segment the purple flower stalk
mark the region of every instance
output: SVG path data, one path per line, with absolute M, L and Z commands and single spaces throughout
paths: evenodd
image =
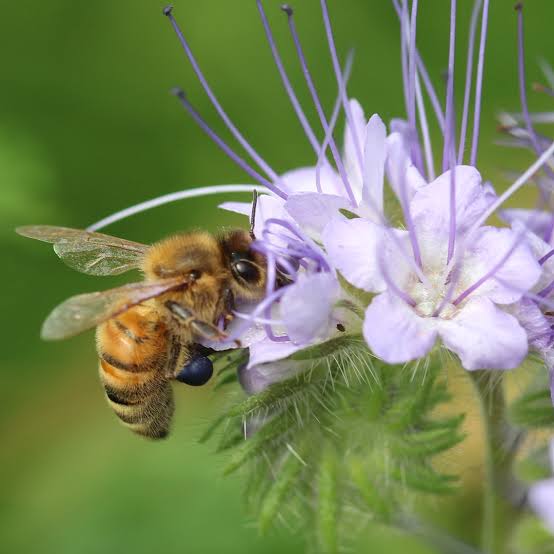
M 266 298 L 259 305 L 239 307 L 229 335 L 251 349 L 246 372 L 270 363 L 262 372 L 266 384 L 290 374 L 283 360 L 297 351 L 344 333 L 363 335 L 371 352 L 388 363 L 402 363 L 423 358 L 437 345 L 456 353 L 465 369 L 511 369 L 519 365 L 538 339 L 529 330 L 523 306 L 538 305 L 535 296 L 550 303 L 550 263 L 541 259 L 548 253 L 529 236 L 528 227 L 543 227 L 544 213 L 520 213 L 527 219 L 527 227 L 500 228 L 487 225 L 488 218 L 553 156 L 554 145 L 535 134 L 522 85 L 523 129 L 513 125 L 510 133 L 533 148 L 539 159 L 499 197 L 476 169 L 486 53 L 489 0 L 475 0 L 468 39 L 463 106 L 459 135 L 454 96 L 457 2 L 451 1 L 446 97 L 441 101 L 417 47 L 418 1 L 391 0 L 399 19 L 407 119 L 393 119 L 388 127 L 376 113 L 368 119 L 358 101 L 348 98 L 347 85 L 351 59 L 341 68 L 326 0 L 320 0 L 324 27 L 337 88 L 337 100 L 330 116 L 325 113 L 290 5 L 282 6 L 293 44 L 320 123 L 319 130 L 308 121 L 287 73 L 261 0 L 256 2 L 272 56 L 292 106 L 315 154 L 314 165 L 277 174 L 251 145 L 225 111 L 202 70 L 170 8 L 164 10 L 205 93 L 247 158 L 235 151 L 204 120 L 181 90 L 176 93 L 184 108 L 221 149 L 258 184 L 249 186 L 268 193 L 259 197 L 254 232 L 255 248 L 266 255 L 269 275 Z M 424 98 L 429 99 L 443 136 L 442 144 L 432 148 Z M 125 216 L 176 198 L 167 195 L 114 215 L 92 226 L 94 230 Z M 335 138 L 335 127 L 341 109 L 346 119 L 342 152 Z M 249 216 L 250 203 L 226 202 L 221 207 Z M 523 23 L 520 13 L 520 74 L 523 81 Z M 442 152 L 442 173 L 436 177 L 434 152 Z M 367 305 L 349 287 L 375 295 Z M 286 286 L 276 288 L 276 276 L 285 276 Z M 391 223 L 395 203 L 402 215 Z M 225 186 L 219 190 L 244 190 L 243 186 Z M 473 121 L 473 137 L 468 138 L 468 122 Z

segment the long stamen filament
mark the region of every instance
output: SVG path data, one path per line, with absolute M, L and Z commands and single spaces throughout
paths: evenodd
M 326 151 L 332 138 L 340 112 L 341 102 L 340 91 L 337 96 L 327 131 L 325 135 L 324 140 L 319 153 L 316 165 L 316 187 L 318 192 L 322 194 L 321 175 L 321 168 L 327 160 L 326 157 Z M 344 76 L 345 82 L 348 82 L 353 64 L 353 51 L 349 51 L 344 70 Z
M 281 9 L 286 13 L 290 31 L 305 78 L 323 129 L 326 134 L 329 126 L 326 118 L 312 78 L 308 68 L 306 60 L 295 26 L 292 7 L 285 5 Z M 339 152 L 335 142 L 332 137 L 329 145 L 347 194 L 353 206 L 358 205 L 354 195 Z
M 482 6 L 482 0 L 475 0 L 471 15 L 467 54 L 465 86 L 459 143 L 458 158 L 457 164 L 462 164 L 464 155 L 465 145 L 467 137 L 467 130 L 473 73 L 474 50 L 475 44 L 478 17 Z
M 472 145 L 470 159 L 470 165 L 475 167 L 477 162 L 478 145 L 479 141 L 480 123 L 482 96 L 483 78 L 485 55 L 485 51 L 487 38 L 489 6 L 489 0 L 484 0 L 480 41 L 479 55 L 478 60 L 476 84 L 473 129 Z
M 490 216 L 509 198 L 520 188 L 531 179 L 532 176 L 546 163 L 554 153 L 554 141 L 548 149 L 544 151 L 542 155 L 492 204 L 471 227 L 467 234 L 468 239 L 481 225 L 483 225 Z
M 184 93 L 180 88 L 173 91 L 180 101 L 182 105 L 204 132 L 242 169 L 253 178 L 273 192 L 277 195 L 286 200 L 287 194 L 267 179 L 260 174 L 254 169 L 242 158 L 235 153 L 211 128 L 205 121 L 196 109 L 192 105 Z
M 232 134 L 258 166 L 265 172 L 272 181 L 279 183 L 280 178 L 275 172 L 254 149 L 233 123 L 221 105 L 207 81 L 197 62 L 185 37 L 174 17 L 170 8 L 165 8 L 164 13 L 168 18 L 194 71 L 210 101 L 225 124 Z
M 346 79 L 341 70 L 329 15 L 326 0 L 321 0 L 321 6 L 326 34 L 336 79 L 339 89 L 339 95 L 342 101 L 343 106 L 348 124 L 350 126 L 356 153 L 361 171 L 363 171 L 363 157 L 361 143 L 352 113 L 346 90 Z
M 232 184 L 230 185 L 218 185 L 194 188 L 170 193 L 145 201 L 112 214 L 98 221 L 87 227 L 87 231 L 93 232 L 131 216 L 151 209 L 156 207 L 177 201 L 192 198 L 224 193 L 245 192 L 251 193 L 255 190 L 259 192 L 267 192 L 266 188 L 254 185 Z
M 264 10 L 261 0 L 256 0 L 261 19 L 272 54 L 273 58 L 286 91 L 295 112 L 299 120 L 310 143 L 316 154 L 320 151 L 320 145 L 295 93 L 283 64 L 277 48 L 276 43 Z
M 456 0 L 451 0 L 450 33 L 448 70 L 445 125 L 444 134 L 443 171 L 446 171 L 451 164 L 451 150 L 455 152 L 455 129 L 456 125 L 454 105 L 454 78 L 455 56 L 456 22 L 456 12 L 457 4 Z

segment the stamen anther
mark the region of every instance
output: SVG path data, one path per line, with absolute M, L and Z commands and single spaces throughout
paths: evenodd
M 163 15 L 167 16 L 171 16 L 170 15 L 173 9 L 173 6 L 171 5 L 167 5 L 169 6 L 164 7 L 163 11 Z
M 281 6 L 281 10 L 287 14 L 290 18 L 293 15 L 294 11 L 292 7 L 288 4 L 282 4 Z

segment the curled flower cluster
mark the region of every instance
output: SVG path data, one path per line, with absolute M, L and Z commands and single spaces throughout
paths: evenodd
M 347 84 L 352 62 L 350 55 L 341 68 L 326 0 L 320 2 L 338 93 L 330 118 L 325 113 L 295 24 L 293 8 L 282 6 L 302 71 L 324 134 L 321 143 L 303 111 L 287 73 L 261 1 L 256 1 L 268 43 L 286 92 L 317 158 L 315 165 L 277 174 L 239 131 L 214 94 L 169 6 L 164 10 L 199 81 L 222 120 L 257 168 L 236 153 L 204 120 L 181 89 L 174 90 L 184 108 L 215 143 L 259 185 L 226 185 L 167 195 L 120 212 L 90 227 L 93 231 L 121 218 L 169 201 L 209 193 L 252 190 L 264 191 L 257 201 L 254 231 L 256 248 L 268 258 L 267 296 L 258 306 L 240 306 L 227 343 L 211 346 L 228 349 L 236 339 L 249 348 L 249 360 L 241 379 L 253 393 L 298 371 L 297 364 L 285 361 L 292 353 L 344 333 L 362 333 L 370 351 L 386 363 L 395 364 L 424 358 L 437 344 L 457 355 L 464 369 L 513 369 L 522 363 L 530 348 L 537 350 L 550 362 L 553 341 L 550 326 L 550 294 L 554 292 L 551 239 L 554 218 L 546 211 L 504 210 L 502 215 L 512 228 L 491 226 L 487 221 L 508 199 L 544 167 L 543 198 L 550 191 L 548 164 L 554 150 L 554 144 L 535 134 L 526 104 L 523 56 L 523 20 L 519 9 L 521 90 L 525 130 L 514 120 L 509 129 L 519 144 L 532 146 L 539 159 L 499 197 L 490 182 L 483 182 L 477 163 L 489 0 L 475 1 L 470 26 L 461 129 L 457 138 L 454 99 L 456 23 L 456 1 L 452 2 L 446 97 L 443 107 L 416 45 L 418 2 L 391 0 L 400 22 L 406 119 L 393 119 L 387 127 L 377 113 L 367 118 L 360 104 L 347 96 Z M 437 124 L 443 135 L 441 171 L 437 173 L 425 105 L 425 94 L 432 105 Z M 335 143 L 335 128 L 341 111 L 346 116 L 343 149 Z M 250 203 L 226 202 L 221 207 L 248 216 L 253 209 Z M 468 133 L 472 92 L 474 97 L 473 136 Z M 482 22 L 478 50 L 476 44 L 479 16 Z M 474 72 L 474 50 L 479 54 Z
M 469 165 L 463 165 L 472 72 L 468 71 L 460 146 L 456 146 L 453 101 L 454 62 L 451 50 L 445 113 L 427 77 L 425 82 L 444 136 L 442 173 L 436 177 L 419 79 L 428 75 L 415 45 L 417 2 L 409 15 L 405 4 L 394 4 L 400 17 L 405 65 L 407 120 L 395 119 L 387 127 L 376 113 L 368 121 L 358 101 L 346 98 L 346 77 L 340 71 L 325 2 L 321 3 L 339 90 L 338 100 L 330 123 L 325 119 L 294 24 L 292 9 L 286 9 L 292 37 L 325 133 L 316 165 L 285 173 L 275 181 L 287 194 L 262 196 L 258 202 L 255 231 L 258 249 L 266 254 L 271 275 L 285 272 L 289 284 L 275 291 L 270 282 L 266 300 L 247 317 L 259 332 L 249 335 L 250 361 L 242 378 L 256 391 L 291 374 L 292 366 L 282 361 L 295 351 L 344 333 L 362 332 L 370 351 L 390 365 L 424 358 L 438 343 L 458 356 L 464 369 L 511 369 L 519 366 L 532 346 L 549 355 L 551 348 L 550 335 L 545 339 L 545 320 L 538 326 L 532 312 L 537 306 L 536 293 L 544 297 L 544 282 L 550 282 L 549 249 L 517 223 L 510 228 L 487 225 L 488 218 L 542 166 L 554 148 L 550 146 L 538 152 L 540 159 L 500 197 L 475 167 L 478 141 L 478 127 L 488 8 L 487 1 L 483 7 L 483 25 L 477 74 L 475 128 Z M 333 128 L 339 104 L 347 119 L 342 154 L 334 142 Z M 226 203 L 222 207 L 245 214 L 251 213 L 250 204 Z M 535 226 L 542 215 L 531 211 L 524 216 Z M 265 16 L 264 23 L 275 56 L 276 50 Z M 330 148 L 335 168 L 325 158 L 326 147 Z M 451 30 L 451 46 L 454 42 L 455 22 Z M 476 3 L 474 26 L 481 5 Z M 395 211 L 403 214 L 391 223 Z
M 150 200 L 103 219 L 88 229 L 95 230 L 140 211 L 181 198 L 223 192 L 261 191 L 254 203 L 226 202 L 220 207 L 252 218 L 254 246 L 267 259 L 267 291 L 257 304 L 237 306 L 225 341 L 206 344 L 215 349 L 248 348 L 248 359 L 238 370 L 238 378 L 249 398 L 231 410 L 229 420 L 241 417 L 241 436 L 252 439 L 230 463 L 234 469 L 262 452 L 273 462 L 262 519 L 271 519 L 305 472 L 319 471 L 315 478 L 329 487 L 305 484 L 300 495 L 334 493 L 311 504 L 321 506 L 326 515 L 338 512 L 339 499 L 365 498 L 372 513 L 389 522 L 388 491 L 389 477 L 423 490 L 444 492 L 449 476 L 437 476 L 428 458 L 457 444 L 460 419 L 429 422 L 426 417 L 447 395 L 435 378 L 443 359 L 433 354 L 446 351 L 455 356 L 466 370 L 507 370 L 519 367 L 531 351 L 539 353 L 549 371 L 554 403 L 554 142 L 536 132 L 533 124 L 550 116 L 530 114 L 527 105 L 523 43 L 523 13 L 518 5 L 521 114 L 503 114 L 502 122 L 511 146 L 531 148 L 537 160 L 500 195 L 478 170 L 479 134 L 490 0 L 475 0 L 470 23 L 463 103 L 458 134 L 454 97 L 457 0 L 452 0 L 445 101 L 441 102 L 416 45 L 418 0 L 391 0 L 399 19 L 406 118 L 395 118 L 387 124 L 376 114 L 368 116 L 358 101 L 349 97 L 346 89 L 353 58 L 340 63 L 326 0 L 319 0 L 338 94 L 330 116 L 324 111 L 295 23 L 293 8 L 282 6 L 305 81 L 321 125 L 321 140 L 305 115 L 283 63 L 261 0 L 256 0 L 258 11 L 282 84 L 315 155 L 314 165 L 277 174 L 236 127 L 212 90 L 170 8 L 164 10 L 197 77 L 215 110 L 251 161 L 242 157 L 209 126 L 181 89 L 174 90 L 181 104 L 209 137 L 257 183 L 252 185 L 223 185 L 179 192 Z M 369 367 L 377 359 L 383 384 L 382 395 L 349 389 L 350 401 L 372 403 L 372 411 L 349 405 L 339 393 L 333 397 L 325 383 L 344 371 L 344 365 Z M 490 385 L 490 371 L 473 378 L 484 401 L 494 401 L 491 441 L 504 455 L 488 455 L 490 465 L 515 454 L 496 442 L 509 426 L 504 419 L 504 398 Z M 539 394 L 521 398 L 519 420 L 535 425 L 538 420 L 554 423 L 548 392 L 544 387 Z M 502 209 L 505 201 L 531 180 L 538 183 L 539 201 L 535 210 Z M 552 530 L 552 480 L 531 488 L 530 503 Z M 393 365 L 419 362 L 433 377 L 413 390 Z M 314 428 L 307 425 L 295 400 L 307 389 L 304 410 L 322 410 Z M 425 105 L 430 103 L 443 144 L 432 145 Z M 335 131 L 341 114 L 345 120 L 343 145 L 336 144 Z M 548 412 L 538 419 L 535 401 L 547 396 Z M 334 492 L 343 475 L 351 476 L 342 497 Z M 346 345 L 341 353 L 321 354 L 328 345 Z M 356 415 L 366 434 L 343 422 Z M 549 86 L 541 89 L 554 97 L 554 74 L 548 69 Z M 236 444 L 236 436 L 225 437 L 221 450 Z M 337 451 L 349 454 L 338 471 Z M 499 226 L 489 223 L 494 214 L 506 222 Z M 309 378 L 326 364 L 328 373 Z M 485 513 L 493 534 L 497 523 Z M 493 487 L 498 481 L 490 469 L 488 477 Z M 310 466 L 300 455 L 312 456 Z M 440 168 L 435 165 L 440 150 Z

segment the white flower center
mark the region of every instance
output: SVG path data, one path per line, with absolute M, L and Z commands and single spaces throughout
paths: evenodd
M 440 271 L 426 272 L 428 283 L 425 284 L 418 280 L 415 280 L 407 292 L 416 303 L 415 310 L 421 317 L 429 317 L 434 316 L 436 311 L 443 302 L 449 288 L 447 281 L 447 275 L 442 267 Z M 454 316 L 458 307 L 449 302 L 442 306 L 439 316 L 444 319 L 449 319 Z M 456 295 L 451 295 L 450 301 L 454 299 Z

